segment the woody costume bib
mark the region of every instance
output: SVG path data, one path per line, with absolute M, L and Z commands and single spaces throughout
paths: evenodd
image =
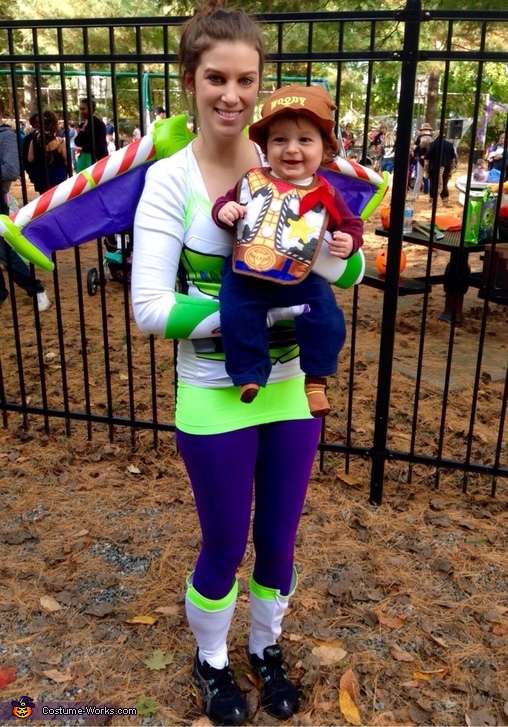
M 234 272 L 288 285 L 301 282 L 309 273 L 318 254 L 330 216 L 338 226 L 343 220 L 333 202 L 334 191 L 330 184 L 322 177 L 315 175 L 315 182 L 309 187 L 298 187 L 271 176 L 267 169 L 252 169 L 245 176 L 239 186 L 239 203 L 246 207 L 246 215 L 237 222 L 237 231 L 233 254 L 233 268 Z

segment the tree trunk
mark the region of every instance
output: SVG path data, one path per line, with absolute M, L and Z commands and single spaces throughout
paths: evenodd
M 34 74 L 22 75 L 23 88 L 18 88 L 18 92 L 20 95 L 20 106 L 22 110 L 23 108 L 27 119 L 33 112 L 37 111 L 36 78 Z M 25 65 L 23 68 L 26 69 Z
M 427 98 L 426 120 L 435 130 L 437 121 L 438 111 L 439 87 L 439 73 L 430 70 L 429 74 Z

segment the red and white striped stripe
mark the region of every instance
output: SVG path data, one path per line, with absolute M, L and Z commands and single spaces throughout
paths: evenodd
M 57 185 L 23 207 L 10 217 L 21 229 L 30 221 L 96 187 L 144 163 L 155 156 L 155 148 L 151 135 L 149 134 L 93 164 L 85 170 Z
M 383 177 L 377 172 L 370 168 L 361 165 L 353 161 L 350 161 L 341 157 L 336 157 L 331 165 L 332 169 L 335 166 L 341 173 L 351 177 L 355 177 L 379 186 L 383 181 Z

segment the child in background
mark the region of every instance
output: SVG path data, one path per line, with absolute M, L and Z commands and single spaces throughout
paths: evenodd
M 328 377 L 337 371 L 339 353 L 345 341 L 344 316 L 327 281 L 311 272 L 326 231 L 329 254 L 345 260 L 362 246 L 363 222 L 352 214 L 338 193 L 317 171 L 321 165 L 331 162 L 338 149 L 338 142 L 334 132 L 333 104 L 327 91 L 319 86 L 289 86 L 274 91 L 263 106 L 261 119 L 250 126 L 249 137 L 259 144 L 268 161 L 268 168 L 251 169 L 228 194 L 217 200 L 212 211 L 213 220 L 223 229 L 237 226 L 233 256 L 226 261 L 220 293 L 221 329 L 226 359 L 226 369 L 235 386 L 241 386 L 240 399 L 251 404 L 261 387 L 266 385 L 271 369 L 265 316 L 270 308 L 306 304 L 311 309 L 294 319 L 310 413 L 315 417 L 324 417 L 331 411 L 325 390 Z
M 474 181 L 479 182 L 487 182 L 488 178 L 488 166 L 486 162 L 483 158 L 479 158 L 476 163 L 475 168 L 474 166 L 472 177 Z

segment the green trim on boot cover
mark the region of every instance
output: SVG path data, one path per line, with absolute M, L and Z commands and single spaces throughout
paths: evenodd
M 238 592 L 238 582 L 236 578 L 230 592 L 221 599 L 215 600 L 209 599 L 201 595 L 194 587 L 192 583 L 193 571 L 188 577 L 186 581 L 187 585 L 187 591 L 186 595 L 188 599 L 193 605 L 202 610 L 210 612 L 221 611 L 231 606 L 236 600 Z
M 255 581 L 252 574 L 250 575 L 249 584 L 250 590 L 254 595 L 263 600 L 276 600 L 278 597 L 287 598 L 291 597 L 294 593 L 298 584 L 298 575 L 295 567 L 293 567 L 293 576 L 289 593 L 286 595 L 281 594 L 280 590 L 262 586 Z

